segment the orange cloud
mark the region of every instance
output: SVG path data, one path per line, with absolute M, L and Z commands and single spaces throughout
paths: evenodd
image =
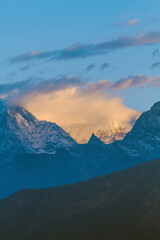
M 55 122 L 60 125 L 63 126 L 82 123 L 86 124 L 95 125 L 104 125 L 110 124 L 114 121 L 126 123 L 130 123 L 131 119 L 138 116 L 138 114 L 136 111 L 129 108 L 124 105 L 122 98 L 110 97 L 102 88 L 97 90 L 97 88 L 92 87 L 87 89 L 88 85 L 85 89 L 78 89 L 78 87 L 72 87 L 65 89 L 59 90 L 55 92 L 33 95 L 29 95 L 25 100 L 25 104 L 28 109 L 38 118 L 42 120 L 47 120 L 53 122 Z M 100 85 L 105 83 L 105 81 L 100 81 L 99 84 Z M 94 85 L 94 83 L 91 84 Z
M 123 103 L 123 99 L 121 97 L 111 96 L 110 94 L 117 90 L 128 88 L 141 84 L 147 80 L 146 77 L 142 76 L 132 77 L 121 79 L 117 82 L 113 84 L 113 83 L 107 80 L 100 80 L 96 82 L 83 80 L 83 82 L 79 76 L 64 76 L 53 79 L 41 81 L 39 79 L 33 78 L 21 82 L 17 82 L 10 84 L 4 84 L 0 85 L 0 95 L 5 96 L 7 101 L 11 103 L 20 104 L 24 106 L 41 120 L 47 120 L 63 126 L 75 124 L 100 125 L 110 125 L 114 121 L 128 124 L 134 118 L 139 115 L 136 111 L 126 107 Z

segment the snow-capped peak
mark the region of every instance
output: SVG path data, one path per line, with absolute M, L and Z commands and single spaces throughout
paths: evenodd
M 78 124 L 67 126 L 63 126 L 64 129 L 69 133 L 71 137 L 81 144 L 86 143 L 88 142 L 93 132 L 101 141 L 102 141 L 107 144 L 110 143 L 114 142 L 116 140 L 120 140 L 124 138 L 127 133 L 131 130 L 132 126 L 132 124 L 128 123 L 120 123 L 116 121 L 112 121 L 114 122 L 109 123 L 93 125 L 89 123 L 87 124 Z
M 54 123 L 49 122 L 45 121 L 40 121 L 35 118 L 32 114 L 22 107 L 18 106 L 11 106 L 7 105 L 4 101 L 0 101 L 0 151 L 1 161 L 13 159 L 13 156 L 18 153 L 37 153 L 35 154 L 43 153 L 47 153 L 51 154 L 55 153 L 56 149 L 61 148 L 69 148 L 75 145 L 76 143 L 63 129 Z

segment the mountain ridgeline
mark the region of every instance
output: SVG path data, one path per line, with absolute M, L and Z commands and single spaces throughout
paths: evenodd
M 14 160 L 15 154 L 35 154 L 46 153 L 51 154 L 55 153 L 57 149 L 62 148 L 69 148 L 77 144 L 64 130 L 54 123 L 49 122 L 45 121 L 40 121 L 35 118 L 32 114 L 22 107 L 18 106 L 8 106 L 5 102 L 1 100 L 0 103 L 0 161 L 1 163 Z
M 0 103 L 0 179 L 1 183 L 0 188 L 0 198 L 8 196 L 14 192 L 24 188 L 44 188 L 69 184 L 78 182 L 92 178 L 101 175 L 123 170 L 137 165 L 146 161 L 160 158 L 160 102 L 156 103 L 149 111 L 143 113 L 136 122 L 131 131 L 127 134 L 123 140 L 115 141 L 110 144 L 105 144 L 93 134 L 91 138 L 87 144 L 78 144 L 60 127 L 54 123 L 37 120 L 33 115 L 23 108 L 19 106 L 8 106 L 2 100 Z
M 91 180 L 80 183 L 48 189 L 30 190 L 22 190 L 8 198 L 0 200 L 0 239 L 7 240 L 28 240 L 32 239 L 37 240 L 76 240 L 138 240 L 160 240 L 160 160 L 154 160 L 142 164 L 133 168 L 117 173 L 113 173 L 105 176 L 101 176 Z

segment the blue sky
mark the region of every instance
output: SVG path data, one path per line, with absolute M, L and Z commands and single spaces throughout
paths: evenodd
M 0 53 L 0 89 L 2 95 L 4 84 L 11 84 L 28 79 L 35 78 L 43 81 L 56 78 L 60 75 L 71 76 L 79 76 L 86 81 L 98 82 L 100 80 L 104 79 L 114 84 L 120 81 L 123 82 L 116 93 L 122 97 L 126 106 L 141 111 L 148 109 L 155 102 L 160 100 L 160 81 L 158 77 L 160 68 L 160 19 L 159 14 L 160 4 L 160 0 L 143 0 L 139 1 L 115 0 L 83 0 L 79 1 L 73 0 L 31 0 L 13 0 L 15 1 L 2 0 L 0 11 L 0 34 L 1 38 Z M 75 56 L 71 55 L 67 55 L 72 45 L 76 49 Z M 100 49 L 101 43 L 105 43 L 105 48 Z M 116 40 L 116 47 L 112 47 L 115 40 Z M 117 45 L 123 42 L 124 46 Z M 138 75 L 142 76 L 135 80 Z

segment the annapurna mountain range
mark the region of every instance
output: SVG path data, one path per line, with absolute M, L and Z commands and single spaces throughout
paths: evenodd
M 146 161 L 160 158 L 160 102 L 156 103 L 149 111 L 143 113 L 136 122 L 130 132 L 126 134 L 123 140 L 114 141 L 112 144 L 106 144 L 93 134 L 87 144 L 77 144 L 73 138 L 61 128 L 54 123 L 50 123 L 45 121 L 38 121 L 33 115 L 23 108 L 19 106 L 8 106 L 1 100 L 0 107 L 0 164 L 0 178 L 1 184 L 0 189 L 1 197 L 7 196 L 14 192 L 23 188 L 43 188 L 68 184 L 86 180 L 104 174 L 108 174 L 116 171 L 120 171 L 135 166 Z

